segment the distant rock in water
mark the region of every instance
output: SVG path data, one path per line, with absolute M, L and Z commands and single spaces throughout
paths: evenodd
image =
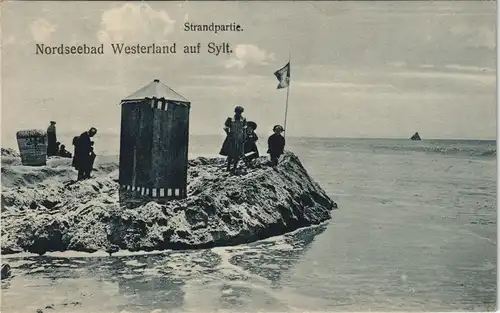
M 318 184 L 311 179 L 298 158 L 292 153 L 286 152 L 276 169 L 266 166 L 267 159 L 262 157 L 257 160 L 256 167 L 238 176 L 229 175 L 225 169 L 225 160 L 218 158 L 197 158 L 189 162 L 188 177 L 188 198 L 161 203 L 153 201 L 134 202 L 121 197 L 117 180 L 118 174 L 118 162 L 96 165 L 95 178 L 80 182 L 71 182 L 76 174 L 71 167 L 71 160 L 52 160 L 44 167 L 34 168 L 8 164 L 2 167 L 3 179 L 8 176 L 2 186 L 2 217 L 1 252 L 6 255 L 25 251 L 41 254 L 46 252 L 71 250 L 88 252 L 105 251 L 111 254 L 119 250 L 141 251 L 205 248 L 246 243 L 285 233 L 303 227 L 319 224 L 331 218 L 331 211 L 337 207 Z
M 418 132 L 416 132 L 411 138 L 411 140 L 421 140 L 421 138 Z

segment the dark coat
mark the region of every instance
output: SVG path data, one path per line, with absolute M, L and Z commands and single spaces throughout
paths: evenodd
M 50 125 L 47 130 L 47 153 L 49 156 L 54 155 L 56 155 L 58 151 L 57 150 L 57 141 L 56 130 L 55 126 L 51 125 Z
M 83 132 L 78 138 L 75 143 L 75 149 L 73 161 L 73 166 L 78 170 L 84 169 L 84 168 L 88 167 L 90 162 L 91 162 L 92 158 L 93 151 L 92 142 L 88 133 L 89 132 Z
M 275 156 L 279 156 L 284 153 L 285 142 L 285 138 L 281 135 L 273 134 L 268 139 L 268 150 L 267 152 L 271 155 Z
M 244 147 L 244 153 L 246 154 L 250 152 L 255 152 L 255 155 L 254 153 L 253 158 L 255 158 L 259 156 L 258 148 L 256 142 L 258 141 L 258 137 L 256 133 L 254 132 L 247 134 L 247 135 Z

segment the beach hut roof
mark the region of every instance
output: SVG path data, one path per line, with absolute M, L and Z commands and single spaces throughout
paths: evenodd
M 163 83 L 156 79 L 154 81 L 143 87 L 138 90 L 127 97 L 123 99 L 123 101 L 138 100 L 149 98 L 153 98 L 162 99 L 187 103 L 191 102 L 185 98 Z

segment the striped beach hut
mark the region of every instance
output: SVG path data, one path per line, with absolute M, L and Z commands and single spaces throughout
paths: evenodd
M 157 79 L 121 100 L 121 126 L 120 149 L 119 182 L 122 191 L 129 192 L 136 198 L 145 196 L 154 198 L 169 199 L 176 199 L 185 198 L 187 193 L 187 177 L 189 126 L 190 101 L 180 95 Z

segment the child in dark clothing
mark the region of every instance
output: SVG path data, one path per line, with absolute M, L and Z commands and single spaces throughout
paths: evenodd
M 282 126 L 276 124 L 273 128 L 274 134 L 269 137 L 268 140 L 268 151 L 266 151 L 270 154 L 271 162 L 271 163 L 273 167 L 277 165 L 280 157 L 284 152 L 285 143 L 285 139 L 281 134 L 284 130 Z
M 247 123 L 247 133 L 244 146 L 244 160 L 247 166 L 248 167 L 252 167 L 252 161 L 255 159 L 259 157 L 259 154 L 256 142 L 258 141 L 258 137 L 256 133 L 255 132 L 256 127 L 257 129 L 257 124 L 254 122 L 250 121 L 248 122 Z

